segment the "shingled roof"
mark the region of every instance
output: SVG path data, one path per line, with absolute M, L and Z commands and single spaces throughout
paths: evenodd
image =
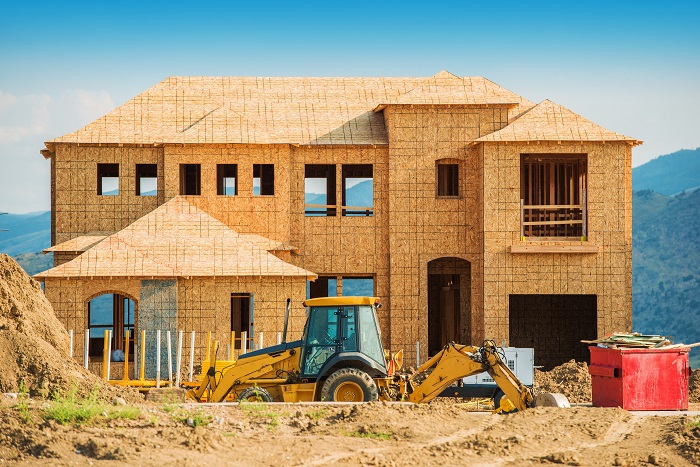
M 117 233 L 106 238 L 72 260 L 34 276 L 38 280 L 59 277 L 66 278 L 89 277 L 141 277 L 270 276 L 298 276 L 315 279 L 315 274 L 281 260 L 267 251 L 285 249 L 284 245 L 257 235 L 240 234 L 180 197 L 175 197 Z
M 641 142 L 633 138 L 610 131 L 564 107 L 548 100 L 544 100 L 502 129 L 476 139 L 475 142 L 548 141 L 627 141 L 633 144 L 641 144 Z
M 482 77 L 459 77 L 443 71 L 430 78 L 342 78 L 170 77 L 81 129 L 47 142 L 49 149 L 55 143 L 113 144 L 195 144 L 199 143 L 296 144 L 387 145 L 388 139 L 382 114 L 374 111 L 382 104 L 487 104 L 512 106 L 514 115 L 521 113 L 524 109 L 517 110 L 518 105 L 528 108 L 532 103 Z

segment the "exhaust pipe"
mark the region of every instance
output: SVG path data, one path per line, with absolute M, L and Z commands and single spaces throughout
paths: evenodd
M 284 323 L 282 340 L 282 344 L 286 344 L 287 342 L 287 334 L 289 317 L 290 311 L 290 306 L 291 300 L 292 299 L 288 298 L 286 303 L 286 307 Z

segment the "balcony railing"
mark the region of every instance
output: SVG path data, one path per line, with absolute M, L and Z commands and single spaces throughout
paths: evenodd
M 305 204 L 305 215 L 312 217 L 316 216 L 321 217 L 332 216 L 336 216 L 337 205 L 309 204 Z M 373 216 L 373 207 L 359 206 L 339 206 L 342 212 L 342 216 L 365 217 Z
M 586 198 L 584 190 L 582 204 L 570 205 L 526 205 L 524 200 L 520 200 L 521 220 L 521 238 L 532 237 L 575 237 L 583 240 L 587 240 L 587 221 Z

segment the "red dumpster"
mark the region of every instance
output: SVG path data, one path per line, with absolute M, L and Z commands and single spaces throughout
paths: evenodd
M 690 371 L 688 360 L 689 349 L 686 347 L 667 349 L 589 347 L 591 356 L 589 370 L 592 377 L 592 404 L 597 407 L 620 407 L 627 410 L 688 410 L 688 382 Z

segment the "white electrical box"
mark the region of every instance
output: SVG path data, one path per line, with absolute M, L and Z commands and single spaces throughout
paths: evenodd
M 523 385 L 530 386 L 534 384 L 534 348 L 523 348 L 507 347 L 504 348 L 507 366 L 514 372 Z M 470 385 L 487 385 L 495 387 L 495 383 L 488 373 L 484 372 L 470 377 L 463 378 L 463 383 L 465 386 Z

